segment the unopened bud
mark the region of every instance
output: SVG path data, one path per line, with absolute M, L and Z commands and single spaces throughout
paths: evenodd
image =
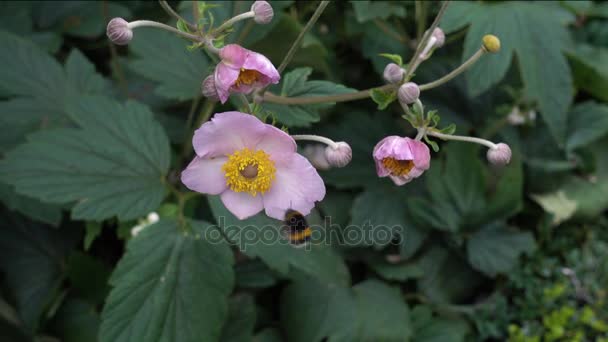
M 435 37 L 436 41 L 435 42 L 435 47 L 438 48 L 442 47 L 444 45 L 445 41 L 445 34 L 441 28 L 438 27 L 433 30 L 432 37 Z
M 486 51 L 491 53 L 495 53 L 499 51 L 501 46 L 499 38 L 493 35 L 485 35 L 482 39 L 483 46 Z
M 411 82 L 407 82 L 399 87 L 398 94 L 398 98 L 401 103 L 407 105 L 414 103 L 418 99 L 420 95 L 420 90 L 417 84 Z
M 391 63 L 387 64 L 384 70 L 383 75 L 384 79 L 389 83 L 394 84 L 400 83 L 403 79 L 405 72 L 400 66 L 394 63 Z
M 203 96 L 213 100 L 219 100 L 219 96 L 218 95 L 214 78 L 213 74 L 205 78 L 202 84 L 202 92 Z
M 270 23 L 273 18 L 274 13 L 271 4 L 266 1 L 256 1 L 252 4 L 251 9 L 254 13 L 254 21 L 259 24 L 266 24 Z
M 116 17 L 118 18 L 114 18 L 108 23 L 106 33 L 108 37 L 114 44 L 121 45 L 127 45 L 131 41 L 133 36 L 133 32 L 128 26 L 128 22 L 122 18 Z
M 325 156 L 330 166 L 335 167 L 343 167 L 350 163 L 352 159 L 352 150 L 350 146 L 345 142 L 337 142 L 334 146 L 328 145 L 325 150 Z
M 493 165 L 499 166 L 503 166 L 507 165 L 510 161 L 512 154 L 510 147 L 504 143 L 499 143 L 493 148 L 489 148 L 486 155 L 489 162 Z

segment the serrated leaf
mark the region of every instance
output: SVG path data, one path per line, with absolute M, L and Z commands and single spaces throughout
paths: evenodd
M 143 77 L 158 83 L 155 93 L 166 98 L 178 100 L 188 100 L 199 96 L 202 82 L 205 77 L 212 72 L 208 60 L 200 50 L 190 51 L 186 49 L 188 42 L 171 33 L 152 28 L 142 28 L 137 31 L 129 45 L 130 50 L 138 57 L 129 64 L 129 68 Z
M 389 105 L 397 99 L 397 91 L 394 90 L 384 91 L 376 88 L 371 90 L 371 97 L 374 102 L 379 105 L 377 109 L 382 110 L 386 109 Z
M 464 44 L 463 61 L 467 59 L 479 49 L 482 37 L 490 33 L 496 35 L 501 41 L 501 49 L 498 53 L 486 56 L 480 60 L 467 71 L 468 90 L 474 95 L 478 95 L 492 87 L 504 77 L 511 64 L 513 52 L 517 55 L 521 77 L 525 86 L 525 93 L 530 98 L 538 101 L 541 114 L 548 125 L 554 138 L 559 144 L 563 144 L 566 135 L 567 111 L 572 101 L 573 82 L 568 64 L 562 53 L 569 43 L 568 36 L 560 11 L 550 6 L 546 6 L 536 3 L 524 3 L 512 1 L 493 4 L 480 3 L 456 2 L 449 6 L 442 23 L 448 23 L 448 33 L 469 24 L 470 25 Z
M 607 135 L 608 133 L 608 105 L 597 103 L 592 101 L 588 101 L 577 105 L 573 107 L 569 114 L 568 129 L 568 134 L 566 144 L 567 151 L 571 151 L 589 144 Z
M 205 222 L 193 221 L 188 223 L 191 227 L 187 232 L 180 229 L 177 221 L 161 221 L 148 227 L 129 242 L 126 255 L 121 259 L 110 280 L 113 288 L 107 300 L 103 311 L 99 337 L 100 342 L 147 341 L 151 342 L 168 341 L 194 342 L 204 340 L 217 340 L 220 336 L 222 326 L 228 314 L 228 302 L 227 298 L 233 287 L 234 277 L 232 267 L 233 261 L 232 252 L 226 243 L 211 242 L 207 240 L 213 227 Z M 192 325 L 192 319 L 196 317 L 200 318 Z
M 44 312 L 64 279 L 64 266 L 68 252 L 76 245 L 78 236 L 77 231 L 66 229 L 53 229 L 27 221 L 17 216 L 12 216 L 2 211 L 0 223 L 0 269 L 4 275 L 3 281 L 8 291 L 15 300 L 16 308 L 22 321 L 29 332 L 35 331 Z
M 16 211 L 34 220 L 56 226 L 60 223 L 62 214 L 61 207 L 57 205 L 42 202 L 34 198 L 26 196 L 16 193 L 13 187 L 4 183 L 0 183 L 0 198 L 4 204 L 8 209 Z
M 312 72 L 312 68 L 297 68 L 285 74 L 282 79 L 280 84 L 272 86 L 269 90 L 278 95 L 290 97 L 306 97 L 345 94 L 355 92 L 355 90 L 344 86 L 327 81 L 309 81 L 308 78 Z M 287 105 L 265 102 L 263 108 L 273 114 L 277 121 L 289 127 L 309 127 L 311 123 L 320 121 L 320 111 L 325 110 L 331 107 L 334 103 L 328 103 L 309 105 Z
M 441 131 L 439 132 L 445 134 L 450 135 L 454 134 L 456 130 L 456 126 L 455 124 L 451 124 L 446 127 L 442 129 L 438 130 Z
M 395 63 L 400 66 L 402 66 L 403 65 L 403 61 L 401 56 L 396 54 L 381 53 L 380 56 L 387 58 Z
M 298 278 L 299 274 L 294 274 L 294 270 L 314 277 L 324 282 L 344 285 L 350 282 L 348 271 L 341 257 L 329 246 L 323 241 L 318 244 L 312 243 L 310 248 L 295 248 L 289 244 L 281 234 L 282 222 L 270 218 L 261 213 L 246 220 L 239 220 L 227 210 L 221 202 L 218 196 L 208 197 L 212 212 L 226 237 L 232 242 L 245 254 L 251 257 L 258 257 L 272 269 L 286 276 Z M 312 237 L 322 233 L 322 227 L 310 225 L 314 232 Z
M 523 254 L 530 254 L 535 248 L 535 243 L 533 235 L 529 232 L 519 232 L 515 230 L 510 230 L 501 224 L 485 226 L 475 233 L 471 237 L 467 244 L 467 253 L 468 259 L 473 267 L 490 277 L 494 277 L 498 274 L 505 274 L 517 265 L 519 256 Z
M 67 111 L 80 128 L 68 128 L 43 131 L 30 136 L 30 141 L 10 152 L 0 164 L 0 178 L 16 187 L 17 192 L 53 203 L 65 203 L 76 202 L 72 209 L 72 217 L 77 219 L 102 220 L 115 216 L 124 221 L 142 216 L 157 208 L 165 194 L 164 177 L 168 169 L 170 156 L 168 140 L 162 128 L 154 119 L 148 108 L 135 102 L 128 102 L 124 105 L 103 97 L 85 97 Z

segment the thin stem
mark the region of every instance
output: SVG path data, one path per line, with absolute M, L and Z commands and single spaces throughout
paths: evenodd
M 426 132 L 427 135 L 432 136 L 439 138 L 443 140 L 451 140 L 468 142 L 480 144 L 485 146 L 491 149 L 497 148 L 497 145 L 490 141 L 480 138 L 466 136 L 450 135 L 444 134 L 431 130 Z
M 253 11 L 249 11 L 235 16 L 227 20 L 215 30 L 214 34 L 218 34 L 232 26 L 235 23 L 239 21 L 251 18 L 253 18 L 255 15 Z
M 416 0 L 415 3 L 415 12 L 417 23 L 417 37 L 416 37 L 419 42 L 422 37 L 424 32 L 425 31 L 423 31 L 426 26 L 426 5 L 425 1 L 420 0 Z
M 247 113 L 252 114 L 252 111 L 249 101 L 245 95 L 241 93 L 239 93 L 238 92 L 237 97 L 243 104 L 245 108 Z
M 212 100 L 206 100 L 203 105 L 203 107 L 193 127 L 189 128 L 189 133 L 185 140 L 185 141 L 181 156 L 181 160 L 189 156 L 192 151 L 193 147 L 191 142 L 194 134 L 194 131 L 198 128 L 205 122 L 209 119 L 214 109 L 217 102 Z
M 196 110 L 199 104 L 202 97 L 202 96 L 198 95 L 192 102 L 191 105 L 186 122 L 184 135 L 186 135 L 188 131 L 189 131 L 194 117 L 194 113 Z
M 255 22 L 253 21 L 248 21 L 244 26 L 239 35 L 237 41 L 238 44 L 241 44 L 246 38 L 252 30 L 255 25 Z
M 424 84 L 419 86 L 419 89 L 422 91 L 431 89 L 441 85 L 451 80 L 463 72 L 479 60 L 485 53 L 485 50 L 482 46 L 479 50 L 460 66 L 444 76 L 432 82 Z
M 396 88 L 399 85 L 393 84 L 388 84 L 383 86 L 363 90 L 353 93 L 335 95 L 304 97 L 286 97 L 280 96 L 267 92 L 264 95 L 264 101 L 274 103 L 289 105 L 303 105 L 307 104 L 330 103 L 346 102 L 350 101 L 363 99 L 371 97 L 371 91 L 375 89 L 386 91 Z
M 203 40 L 199 37 L 185 32 L 180 31 L 175 28 L 165 24 L 153 21 L 147 20 L 139 20 L 128 23 L 128 28 L 133 29 L 139 27 L 153 27 L 163 29 L 172 32 L 190 40 L 197 42 L 201 42 Z
M 329 1 L 321 1 L 312 16 L 309 20 L 305 26 L 301 31 L 296 39 L 293 43 L 277 70 L 278 70 L 279 74 L 283 72 L 286 67 L 294 56 L 296 52 L 299 48 L 302 41 L 305 35 L 312 27 L 316 22 L 323 12 L 326 7 L 329 3 Z
M 125 75 L 121 66 L 119 62 L 119 58 L 117 50 L 115 44 L 108 41 L 108 44 L 111 56 L 111 62 L 114 68 L 114 75 L 118 82 L 119 88 L 126 98 L 129 98 L 128 85 Z M 104 19 L 104 23 L 109 20 L 108 9 L 108 1 L 104 0 L 102 3 L 102 15 Z
M 217 55 L 219 55 L 220 51 L 220 49 L 216 48 L 213 43 L 213 41 L 211 37 L 208 36 L 204 38 L 204 40 L 205 46 L 208 51 L 213 53 Z
M 314 141 L 323 143 L 333 148 L 338 148 L 338 145 L 332 140 L 328 138 L 322 136 L 312 135 L 291 135 L 291 137 L 295 140 L 299 140 Z
M 159 0 L 159 2 L 161 6 L 169 15 L 173 17 L 177 20 L 180 21 L 180 20 L 186 24 L 189 29 L 196 31 L 196 26 L 186 20 L 173 10 L 167 2 L 163 0 Z
M 407 43 L 407 39 L 397 32 L 392 30 L 388 25 L 381 20 L 379 19 L 374 19 L 374 24 L 381 30 L 386 34 L 391 37 L 398 41 L 398 42 L 403 44 Z
M 445 0 L 442 4 L 437 15 L 434 20 L 429 29 L 426 31 L 418 45 L 415 52 L 410 61 L 406 70 L 404 78 L 405 80 L 409 80 L 409 79 L 416 69 L 420 63 L 419 59 L 421 51 L 426 47 L 428 41 L 432 35 L 433 30 L 438 26 L 439 22 L 445 11 L 449 3 L 449 0 Z

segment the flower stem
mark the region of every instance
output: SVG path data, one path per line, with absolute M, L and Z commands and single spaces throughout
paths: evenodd
M 213 100 L 206 100 L 193 127 L 188 127 L 189 134 L 185 137 L 185 141 L 180 160 L 180 166 L 181 164 L 181 160 L 189 156 L 192 151 L 193 147 L 192 143 L 191 143 L 194 132 L 199 127 L 205 122 L 209 119 L 214 109 L 217 102 Z
M 255 15 L 253 11 L 247 11 L 249 12 L 242 13 L 231 18 L 227 20 L 218 27 L 214 32 L 215 35 L 222 32 L 230 27 L 235 23 L 239 21 L 251 18 L 253 18 Z
M 426 132 L 426 135 L 435 137 L 439 138 L 443 140 L 451 140 L 468 142 L 480 144 L 492 149 L 497 148 L 497 145 L 492 142 L 485 139 L 467 136 L 449 135 L 437 132 L 437 131 L 430 130 Z
M 243 104 L 245 108 L 247 113 L 252 114 L 252 111 L 249 101 L 245 95 L 241 93 L 239 93 L 238 92 L 237 97 Z
M 161 6 L 169 15 L 173 17 L 177 20 L 180 21 L 180 20 L 186 24 L 188 28 L 194 31 L 196 31 L 197 27 L 191 23 L 186 20 L 173 10 L 167 2 L 167 1 L 163 0 L 159 0 L 159 2 Z
M 307 104 L 330 103 L 345 102 L 363 99 L 371 97 L 371 91 L 375 89 L 383 90 L 384 91 L 396 88 L 399 85 L 391 84 L 359 91 L 354 93 L 343 94 L 323 96 L 301 97 L 285 97 L 266 92 L 264 95 L 264 101 L 274 103 L 289 105 L 303 105 Z
M 477 52 L 461 65 L 446 75 L 432 82 L 420 85 L 419 88 L 422 91 L 431 89 L 446 83 L 454 78 L 463 72 L 475 63 L 485 54 L 486 51 L 482 46 Z
M 184 32 L 180 31 L 175 28 L 165 24 L 153 21 L 147 20 L 136 20 L 138 21 L 133 21 L 128 24 L 128 28 L 133 29 L 139 27 L 153 27 L 163 29 L 172 32 L 181 36 L 187 39 L 197 42 L 201 42 L 202 41 L 201 37 Z
M 320 136 L 314 135 L 291 135 L 291 137 L 295 140 L 299 140 L 314 141 L 323 143 L 333 148 L 338 148 L 338 145 L 332 140 L 328 138 Z
M 321 1 L 312 16 L 307 23 L 304 28 L 303 28 L 285 56 L 283 60 L 277 69 L 279 73 L 282 73 L 291 60 L 294 56 L 296 52 L 299 48 L 302 41 L 305 35 L 312 27 L 316 22 L 326 7 L 329 3 L 329 1 Z
M 411 76 L 421 62 L 420 58 L 422 50 L 426 47 L 429 40 L 432 35 L 434 29 L 438 26 L 439 22 L 445 11 L 449 3 L 449 0 L 445 0 L 442 4 L 437 15 L 434 20 L 429 29 L 426 31 L 418 45 L 414 54 L 408 64 L 404 77 L 405 80 L 409 80 Z

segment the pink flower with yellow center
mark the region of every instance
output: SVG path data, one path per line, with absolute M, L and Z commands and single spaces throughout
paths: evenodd
M 379 177 L 390 177 L 395 184 L 401 186 L 422 175 L 430 166 L 430 152 L 428 147 L 423 142 L 411 139 L 407 137 L 389 136 L 381 140 L 375 147 L 373 152 L 373 156 L 376 166 L 376 170 Z
M 218 96 L 222 103 L 226 102 L 231 92 L 244 93 L 249 93 L 257 88 L 263 88 L 270 84 L 277 84 L 280 79 L 280 75 L 270 60 L 263 55 L 244 48 L 236 44 L 229 44 L 222 48 L 219 53 L 221 60 L 216 67 L 214 75 L 215 84 Z
M 297 210 L 305 215 L 310 213 L 316 202 L 322 200 L 325 195 L 325 186 L 320 176 L 308 160 L 296 152 L 296 144 L 293 138 L 282 130 L 262 122 L 254 116 L 238 112 L 226 112 L 216 114 L 211 121 L 205 123 L 194 133 L 193 142 L 196 156 L 182 173 L 181 178 L 183 184 L 191 190 L 206 194 L 219 195 L 226 208 L 241 220 L 259 213 L 263 208 L 268 216 L 282 220 L 287 209 Z

